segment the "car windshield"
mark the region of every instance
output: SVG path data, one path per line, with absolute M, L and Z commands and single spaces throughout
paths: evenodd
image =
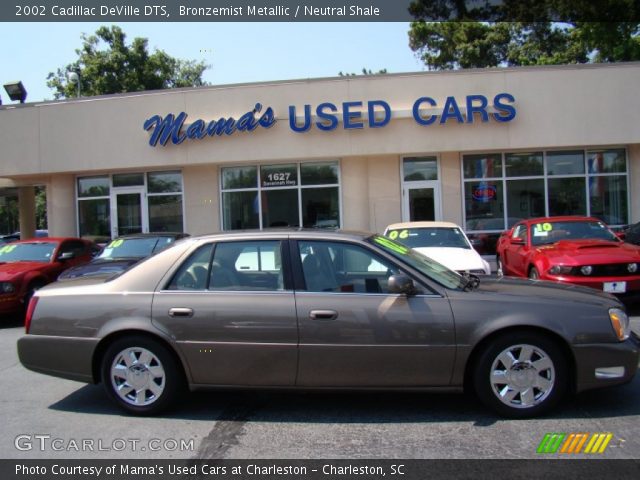
M 406 228 L 394 229 L 387 232 L 388 237 L 412 248 L 437 247 L 442 247 L 472 249 L 459 227 L 432 227 L 423 228 Z
M 412 267 L 431 279 L 448 288 L 464 288 L 467 284 L 468 280 L 456 272 L 435 261 L 413 249 L 409 248 L 405 245 L 386 237 L 378 235 L 374 235 L 369 237 L 368 241 L 379 247 L 396 258 Z
M 532 245 L 541 245 L 552 244 L 562 240 L 577 240 L 592 239 L 605 240 L 615 242 L 619 241 L 615 235 L 603 222 L 597 221 L 559 221 L 557 222 L 543 222 L 532 224 L 531 229 L 531 233 Z
M 51 242 L 32 242 L 28 243 L 14 243 L 5 245 L 0 248 L 0 262 L 18 262 L 22 261 L 33 262 L 49 262 L 51 259 L 58 244 Z
M 161 237 L 148 237 L 126 238 L 119 238 L 114 240 L 106 246 L 97 258 L 112 260 L 126 258 L 144 258 L 160 250 L 173 243 L 174 238 L 163 236 Z

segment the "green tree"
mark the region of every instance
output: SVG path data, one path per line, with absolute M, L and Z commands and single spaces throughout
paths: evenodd
M 409 33 L 409 45 L 430 69 L 476 68 L 508 66 L 631 61 L 640 59 L 640 25 L 637 21 L 639 13 L 637 0 L 600 0 L 582 1 L 554 0 L 486 2 L 457 0 L 437 0 L 433 1 L 412 1 L 410 11 L 416 20 L 411 25 Z M 436 22 L 431 20 L 451 20 L 444 22 Z
M 388 74 L 387 69 L 382 69 L 376 72 L 373 72 L 373 71 L 369 69 L 363 68 L 361 74 L 364 75 L 373 75 Z M 343 73 L 341 70 L 338 75 L 342 77 L 347 76 L 356 76 L 359 74 L 353 73 Z
M 81 84 L 81 95 L 88 96 L 172 88 L 201 86 L 207 84 L 202 79 L 202 74 L 210 67 L 202 62 L 176 59 L 159 49 L 149 54 L 147 39 L 137 37 L 128 46 L 125 34 L 119 26 L 102 26 L 92 35 L 82 34 L 82 48 L 76 49 L 77 61 L 48 74 L 47 86 L 54 90 L 55 99 L 76 97 L 79 86 L 70 82 L 67 77 L 69 72 L 78 72 Z

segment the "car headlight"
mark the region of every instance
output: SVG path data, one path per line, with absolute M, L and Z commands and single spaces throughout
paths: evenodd
M 570 274 L 572 270 L 572 266 L 554 265 L 548 270 L 549 274 L 553 275 Z
M 593 267 L 589 265 L 585 266 L 580 267 L 580 271 L 583 275 L 587 276 L 592 274 L 593 272 Z
M 10 282 L 0 282 L 0 294 L 10 294 L 15 292 L 15 286 Z
M 612 308 L 608 310 L 610 319 L 613 329 L 616 334 L 617 338 L 621 341 L 625 340 L 629 337 L 630 333 L 630 324 L 629 319 L 626 313 L 622 310 L 618 308 Z

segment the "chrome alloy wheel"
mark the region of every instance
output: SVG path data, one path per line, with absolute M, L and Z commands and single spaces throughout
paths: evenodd
M 129 404 L 137 406 L 144 406 L 152 404 L 159 399 L 165 389 L 166 377 L 165 371 L 158 357 L 148 350 L 141 347 L 131 347 L 121 351 L 115 356 L 110 369 L 111 381 L 114 391 L 120 399 Z
M 493 361 L 490 372 L 490 382 L 493 393 L 501 402 L 509 407 L 523 409 L 534 407 L 544 402 L 553 390 L 556 379 L 556 373 L 552 359 L 545 351 L 538 347 L 526 344 L 517 344 L 509 347 L 502 351 Z

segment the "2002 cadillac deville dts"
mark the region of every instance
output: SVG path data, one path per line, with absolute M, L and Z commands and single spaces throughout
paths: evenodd
M 360 233 L 280 230 L 275 231 L 228 233 L 186 239 L 118 275 L 110 277 L 89 277 L 55 283 L 37 291 L 28 309 L 26 335 L 17 342 L 20 360 L 27 368 L 42 373 L 91 383 L 103 382 L 109 397 L 130 413 L 149 415 L 168 407 L 185 388 L 234 387 L 389 389 L 472 389 L 483 402 L 503 416 L 521 418 L 538 415 L 554 406 L 566 393 L 630 382 L 638 367 L 640 339 L 631 332 L 623 305 L 611 295 L 580 287 L 528 280 L 463 276 L 388 238 Z

